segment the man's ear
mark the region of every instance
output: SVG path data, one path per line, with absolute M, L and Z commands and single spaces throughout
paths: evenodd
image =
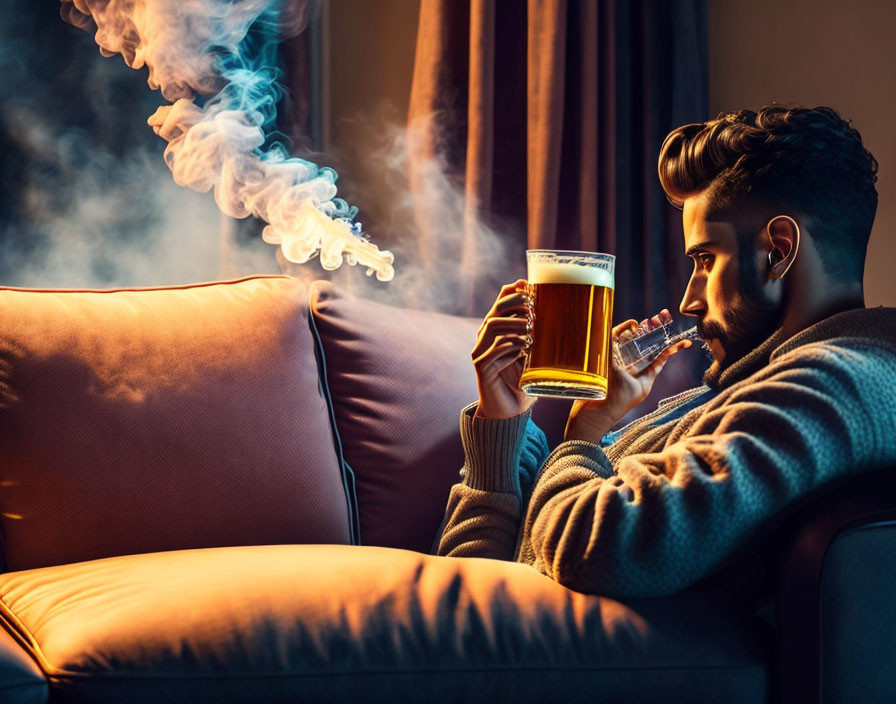
M 769 241 L 769 252 L 768 256 L 769 268 L 769 279 L 782 279 L 794 262 L 798 253 L 801 235 L 799 225 L 792 217 L 785 215 L 779 215 L 772 218 L 766 226 L 766 231 Z

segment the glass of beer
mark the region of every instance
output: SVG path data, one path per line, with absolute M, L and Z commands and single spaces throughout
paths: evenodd
M 527 395 L 603 400 L 607 393 L 607 382 L 611 361 L 611 327 L 615 277 L 615 257 L 609 254 L 556 250 L 528 250 L 527 292 L 532 304 L 532 322 L 531 341 L 519 386 Z

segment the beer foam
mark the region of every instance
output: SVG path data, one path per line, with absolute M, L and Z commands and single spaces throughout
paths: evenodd
M 614 274 L 602 268 L 586 266 L 580 264 L 538 261 L 529 261 L 528 266 L 528 282 L 535 284 L 576 284 L 600 286 L 613 289 L 615 280 Z

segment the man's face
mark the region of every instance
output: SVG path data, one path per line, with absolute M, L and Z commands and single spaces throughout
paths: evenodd
M 708 199 L 705 193 L 686 199 L 683 210 L 685 252 L 694 262 L 694 269 L 680 307 L 680 313 L 698 318 L 698 330 L 713 355 L 713 361 L 706 378 L 717 379 L 722 372 L 762 343 L 780 326 L 780 308 L 763 291 L 759 272 L 766 272 L 761 260 L 766 254 L 754 245 L 763 230 L 738 237 L 733 222 L 706 221 Z

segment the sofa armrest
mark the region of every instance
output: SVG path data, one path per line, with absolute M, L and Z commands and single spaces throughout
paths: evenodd
M 48 700 L 49 693 L 47 680 L 36 663 L 15 638 L 0 625 L 0 700 L 6 704 L 42 704 Z
M 776 599 L 777 649 L 777 689 L 780 702 L 868 702 L 889 700 L 896 686 L 896 677 L 879 661 L 896 650 L 896 605 L 891 605 L 896 585 L 896 468 L 891 467 L 851 480 L 850 485 L 834 487 L 820 497 L 814 497 L 785 532 Z

